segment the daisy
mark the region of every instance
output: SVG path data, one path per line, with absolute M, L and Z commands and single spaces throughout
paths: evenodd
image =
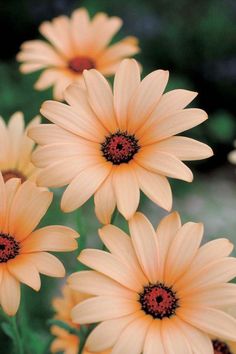
M 35 40 L 28 41 L 22 44 L 21 50 L 17 56 L 17 60 L 21 62 L 20 71 L 23 73 L 28 73 L 43 69 L 44 70 L 35 85 L 36 90 L 43 90 L 53 85 L 53 95 L 55 99 L 63 100 L 63 91 L 71 82 L 82 82 L 82 70 L 95 68 L 101 72 L 106 76 L 110 76 L 114 74 L 120 61 L 124 58 L 132 56 L 139 52 L 138 42 L 135 37 L 127 37 L 117 43 L 110 45 L 109 44 L 113 37 L 119 30 L 122 25 L 122 20 L 117 17 L 109 17 L 104 13 L 97 13 L 91 20 L 86 9 L 82 8 L 74 11 L 71 17 L 61 16 L 55 18 L 50 22 L 43 22 L 39 28 L 40 33 L 49 41 Z
M 35 144 L 27 135 L 28 129 L 39 124 L 41 120 L 39 116 L 37 116 L 28 124 L 26 128 L 24 126 L 24 117 L 22 112 L 15 112 L 11 117 L 7 126 L 4 121 L 0 116 L 0 171 L 2 172 L 3 178 L 5 182 L 11 178 L 15 177 L 20 178 L 22 182 L 28 179 L 35 180 L 36 176 L 37 170 L 31 162 L 31 155 Z
M 110 253 L 100 250 L 87 249 L 82 251 L 79 257 L 80 262 L 93 269 L 76 273 L 71 276 L 70 283 L 73 289 L 95 296 L 78 304 L 72 311 L 72 319 L 78 324 L 101 322 L 88 337 L 86 345 L 90 351 L 99 351 L 113 346 L 112 354 L 186 354 L 213 354 L 213 348 L 211 340 L 208 334 L 228 340 L 236 340 L 236 320 L 222 309 L 236 302 L 236 284 L 226 283 L 236 276 L 236 258 L 228 257 L 234 246 L 226 239 L 221 238 L 207 243 L 200 247 L 203 234 L 203 224 L 190 222 L 181 226 L 180 216 L 175 212 L 164 218 L 158 227 L 156 232 L 143 214 L 137 212 L 129 222 L 131 238 L 116 226 L 110 225 L 104 226 L 100 231 L 101 239 Z
M 0 172 L 0 304 L 2 308 L 9 316 L 13 316 L 17 312 L 20 301 L 20 283 L 24 283 L 37 291 L 40 289 L 40 273 L 53 277 L 62 277 L 66 274 L 62 263 L 54 256 L 47 251 L 71 251 L 77 249 L 77 243 L 75 239 L 78 235 L 75 231 L 70 228 L 62 226 L 48 226 L 35 230 L 36 227 L 46 212 L 52 200 L 52 193 L 44 189 L 36 187 L 31 181 L 27 181 L 21 184 L 21 180 L 16 178 L 12 178 L 5 183 Z
M 53 299 L 53 306 L 56 312 L 55 318 L 68 324 L 72 328 L 79 329 L 79 325 L 73 323 L 71 317 L 71 311 L 73 307 L 83 300 L 89 296 L 87 296 L 71 289 L 66 284 L 62 290 L 63 296 Z M 56 337 L 53 341 L 50 349 L 52 353 L 57 353 L 61 351 L 66 354 L 78 354 L 80 341 L 78 336 L 70 332 L 65 329 L 55 325 L 51 326 L 51 333 Z M 93 354 L 85 349 L 82 354 Z M 100 354 L 110 354 L 110 350 L 105 352 L 101 352 Z
M 163 94 L 168 78 L 168 72 L 161 70 L 154 71 L 140 82 L 140 71 L 137 62 L 133 59 L 126 59 L 121 64 L 115 76 L 114 87 L 114 95 L 106 79 L 96 70 L 84 71 L 86 90 L 74 85 L 69 86 L 65 92 L 65 98 L 69 105 L 53 101 L 45 101 L 40 112 L 54 124 L 41 125 L 30 129 L 29 134 L 31 138 L 41 145 L 34 153 L 32 157 L 34 164 L 42 169 L 38 177 L 37 182 L 40 186 L 59 187 L 69 184 L 62 198 L 61 205 L 63 212 L 70 212 L 81 206 L 94 194 L 96 215 L 103 224 L 110 223 L 111 216 L 116 206 L 123 216 L 128 219 L 133 215 L 139 205 L 140 189 L 153 201 L 166 210 L 170 210 L 172 206 L 172 195 L 169 183 L 166 176 L 180 179 L 191 182 L 193 178 L 192 171 L 180 160 L 194 160 L 207 158 L 212 155 L 212 150 L 206 145 L 190 138 L 175 135 L 199 124 L 207 119 L 207 114 L 203 110 L 194 108 L 184 109 L 196 96 L 195 92 L 184 90 L 174 90 Z

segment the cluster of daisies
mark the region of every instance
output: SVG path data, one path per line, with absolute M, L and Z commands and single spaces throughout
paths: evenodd
M 33 40 L 24 43 L 17 58 L 21 63 L 20 70 L 24 73 L 43 70 L 34 87 L 39 90 L 52 86 L 54 100 L 44 102 L 40 112 L 51 124 L 40 124 L 40 117 L 35 117 L 25 129 L 22 113 L 14 113 L 7 126 L 0 118 L 0 306 L 7 315 L 15 316 L 20 303 L 20 282 L 38 291 L 40 287 L 40 273 L 55 277 L 65 277 L 64 265 L 49 251 L 71 251 L 77 248 L 77 232 L 68 227 L 56 225 L 36 228 L 51 203 L 53 195 L 48 189 L 67 186 L 61 200 L 61 209 L 65 212 L 75 211 L 94 195 L 95 214 L 103 226 L 97 231 L 104 245 L 103 250 L 84 248 L 77 259 L 91 270 L 78 271 L 69 276 L 61 298 L 54 299 L 55 318 L 65 326 L 53 325 L 50 330 L 55 337 L 51 345 L 51 353 L 63 352 L 67 354 L 85 353 L 140 354 L 236 354 L 236 319 L 229 314 L 236 303 L 236 285 L 230 282 L 236 275 L 236 259 L 229 256 L 234 246 L 225 238 L 217 239 L 202 245 L 203 227 L 201 223 L 188 222 L 182 225 L 178 212 L 172 212 L 163 219 L 156 230 L 145 215 L 137 211 L 140 201 L 140 190 L 156 204 L 168 211 L 172 210 L 172 194 L 168 177 L 191 182 L 193 178 L 192 172 L 183 161 L 205 159 L 212 155 L 211 147 L 179 134 L 205 121 L 208 117 L 205 111 L 195 108 L 186 108 L 196 96 L 196 92 L 178 89 L 164 93 L 168 80 L 168 71 L 156 70 L 141 80 L 139 63 L 133 59 L 126 59 L 139 51 L 138 40 L 131 36 L 109 46 L 112 38 L 122 25 L 122 19 L 99 13 L 91 20 L 86 9 L 77 9 L 71 17 L 61 16 L 40 26 L 40 32 L 47 40 Z M 128 221 L 129 235 L 111 223 L 115 209 Z M 104 76 L 114 75 L 113 89 Z M 95 328 L 91 323 L 99 323 Z

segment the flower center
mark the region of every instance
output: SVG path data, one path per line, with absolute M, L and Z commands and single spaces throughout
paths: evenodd
M 140 295 L 139 301 L 140 301 L 143 311 L 147 314 L 152 315 L 153 318 L 163 319 L 165 317 L 170 317 L 175 315 L 175 310 L 179 307 L 178 303 L 178 299 L 174 291 L 170 287 L 166 287 L 164 284 L 160 283 L 158 284 L 151 284 L 145 287 L 143 291 Z
M 79 57 L 75 57 L 69 61 L 68 66 L 71 70 L 77 73 L 81 73 L 86 69 L 90 69 L 95 68 L 95 64 L 94 61 L 89 58 L 85 57 L 81 57 L 77 56 Z
M 26 181 L 26 177 L 20 172 L 14 169 L 8 169 L 10 170 L 2 171 L 2 175 L 5 183 L 6 182 L 10 179 L 13 178 L 19 178 L 21 179 L 21 183 L 24 183 L 22 182 Z
M 19 243 L 11 236 L 7 234 L 0 233 L 0 263 L 6 262 L 11 259 L 15 258 L 19 253 Z
M 232 351 L 231 353 L 230 349 L 227 344 L 218 340 L 212 340 L 214 350 L 214 354 L 232 354 Z
M 139 144 L 138 146 L 138 141 L 135 136 L 136 135 L 131 135 L 126 132 L 123 132 L 119 131 L 105 138 L 105 140 L 101 146 L 101 150 L 103 154 L 107 161 L 111 161 L 114 165 L 118 165 L 122 163 L 128 163 L 138 151 L 140 148 Z

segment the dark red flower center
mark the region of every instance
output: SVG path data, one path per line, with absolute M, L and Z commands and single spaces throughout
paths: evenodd
M 139 301 L 141 302 L 142 309 L 145 313 L 150 315 L 154 318 L 162 319 L 165 317 L 170 317 L 175 314 L 175 310 L 179 307 L 178 303 L 178 299 L 174 291 L 170 288 L 161 283 L 157 284 L 151 284 L 145 287 L 143 291 L 140 295 Z
M 128 163 L 138 151 L 140 148 L 138 141 L 134 135 L 131 135 L 126 132 L 123 132 L 119 131 L 107 137 L 102 145 L 101 150 L 103 154 L 107 161 L 111 161 L 113 164 L 118 165 L 122 163 Z
M 227 344 L 217 339 L 216 340 L 212 340 L 214 350 L 214 354 L 233 354 L 230 350 L 230 349 Z
M 95 68 L 95 64 L 93 60 L 87 57 L 79 57 L 79 56 L 74 58 L 69 61 L 68 66 L 71 70 L 77 73 L 82 73 L 85 69 L 89 70 L 90 69 Z
M 24 183 L 22 182 L 26 181 L 26 177 L 20 172 L 14 169 L 8 169 L 10 170 L 2 171 L 2 175 L 5 183 L 6 182 L 10 179 L 13 178 L 19 178 L 21 179 L 21 183 Z
M 0 263 L 6 262 L 11 259 L 15 258 L 19 253 L 19 243 L 11 236 L 7 234 L 0 233 Z

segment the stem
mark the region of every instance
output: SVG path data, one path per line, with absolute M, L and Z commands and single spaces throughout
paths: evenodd
M 16 320 L 16 316 L 15 316 L 11 318 L 10 317 L 10 322 L 12 326 L 13 331 L 15 340 L 14 341 L 16 352 L 18 354 L 24 354 L 23 344 L 21 339 L 17 324 Z

